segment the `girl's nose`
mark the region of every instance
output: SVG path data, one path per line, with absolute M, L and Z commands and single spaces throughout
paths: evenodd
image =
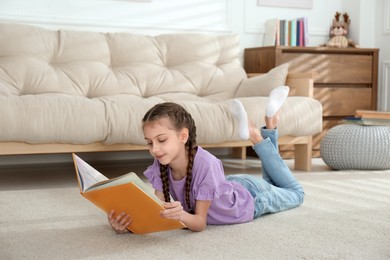
M 150 149 L 153 154 L 157 153 L 159 150 L 159 146 L 157 144 L 153 144 L 151 148 Z

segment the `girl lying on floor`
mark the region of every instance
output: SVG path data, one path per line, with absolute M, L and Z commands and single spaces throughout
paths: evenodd
M 169 102 L 157 104 L 146 113 L 143 119 L 143 131 L 150 153 L 154 158 L 154 163 L 146 169 L 144 173 L 151 183 L 157 196 L 164 202 L 164 210 L 160 213 L 162 218 L 175 219 L 181 221 L 192 231 L 203 231 L 207 224 L 230 224 L 247 222 L 268 213 L 274 213 L 300 206 L 305 196 L 303 189 L 279 155 L 278 148 L 278 134 L 277 127 L 279 120 L 279 110 L 283 104 L 290 89 L 284 85 L 273 90 L 270 94 L 266 108 L 265 127 L 258 129 L 248 120 L 246 111 L 240 101 L 234 99 L 231 104 L 231 111 L 233 115 L 239 122 L 239 134 L 242 139 L 249 140 L 253 143 L 252 147 L 262 162 L 262 178 L 257 178 L 251 175 L 243 174 L 225 175 L 221 161 L 198 145 L 196 141 L 196 127 L 192 116 L 181 106 L 175 103 Z M 108 220 L 113 229 L 118 233 L 128 233 L 127 227 L 132 221 L 130 216 L 122 212 L 114 218 L 115 211 L 109 211 Z M 170 195 L 175 201 L 170 203 Z

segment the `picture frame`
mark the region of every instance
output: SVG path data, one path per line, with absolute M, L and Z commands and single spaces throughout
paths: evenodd
M 257 5 L 259 6 L 278 7 L 298 8 L 308 9 L 312 9 L 313 5 L 313 0 L 293 0 L 295 1 L 287 0 L 257 0 Z

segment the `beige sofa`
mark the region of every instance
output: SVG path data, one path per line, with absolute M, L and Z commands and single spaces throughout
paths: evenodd
M 55 31 L 27 25 L 0 23 L 0 122 L 0 155 L 37 154 L 104 151 L 146 150 L 140 123 L 145 112 L 156 103 L 172 100 L 183 105 L 194 117 L 197 127 L 197 142 L 205 147 L 231 147 L 238 156 L 245 158 L 245 148 L 251 144 L 238 138 L 237 123 L 229 111 L 229 99 L 236 98 L 241 100 L 251 119 L 259 126 L 264 124 L 264 111 L 268 93 L 275 87 L 286 84 L 291 87 L 291 95 L 282 108 L 282 116 L 279 128 L 281 144 L 293 144 L 295 148 L 295 168 L 309 170 L 311 163 L 311 136 L 322 131 L 322 108 L 320 103 L 312 97 L 313 80 L 306 75 L 288 75 L 288 65 L 280 66 L 267 74 L 248 78 L 241 65 L 239 39 L 237 35 L 179 34 L 152 36 L 123 33 L 105 33 L 63 30 Z

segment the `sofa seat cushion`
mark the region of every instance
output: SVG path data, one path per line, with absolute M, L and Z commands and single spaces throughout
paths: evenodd
M 162 95 L 145 98 L 124 94 L 88 99 L 90 98 L 48 93 L 49 94 L 15 96 L 5 98 L 0 96 L 0 103 L 8 108 L 7 113 L 1 113 L 0 117 L 3 125 L 7 126 L 0 133 L 0 140 L 5 141 L 20 141 L 30 143 L 44 143 L 51 142 L 62 143 L 83 144 L 95 142 L 102 142 L 106 144 L 126 143 L 139 144 L 145 144 L 140 123 L 143 116 L 154 104 L 166 101 L 174 101 L 184 106 L 193 116 L 197 126 L 198 143 L 218 143 L 228 141 L 239 140 L 237 128 L 238 124 L 233 118 L 229 109 L 229 100 L 223 101 L 215 101 L 195 96 L 191 97 L 181 94 Z M 289 97 L 281 110 L 280 135 L 311 135 L 317 132 L 321 125 L 319 118 L 322 112 L 317 100 L 303 97 Z M 259 127 L 264 125 L 265 105 L 268 97 L 245 97 L 240 98 L 252 121 Z

